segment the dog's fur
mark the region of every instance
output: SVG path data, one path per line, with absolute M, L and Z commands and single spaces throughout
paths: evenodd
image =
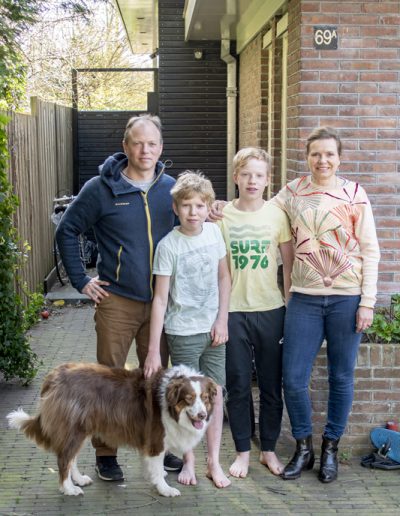
M 164 478 L 163 462 L 165 450 L 170 450 L 178 455 L 182 455 L 197 445 L 204 434 L 212 412 L 217 391 L 215 382 L 186 366 L 177 366 L 167 370 L 160 370 L 145 381 L 142 369 L 128 370 L 120 368 L 111 368 L 97 364 L 68 363 L 59 366 L 48 374 L 42 386 L 40 408 L 37 416 L 31 417 L 20 408 L 7 415 L 10 427 L 20 429 L 40 446 L 56 453 L 59 471 L 60 491 L 67 495 L 83 494 L 81 487 L 93 482 L 87 475 L 81 475 L 77 467 L 77 456 L 86 438 L 90 436 L 98 436 L 113 449 L 124 445 L 138 449 L 144 460 L 146 477 L 163 496 L 178 496 L 180 491 L 169 486 Z

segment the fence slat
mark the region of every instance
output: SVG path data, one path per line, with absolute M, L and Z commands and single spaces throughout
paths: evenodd
M 28 242 L 31 248 L 27 261 L 21 273 L 22 279 L 27 283 L 29 290 L 33 291 L 42 286 L 44 279 L 53 268 L 53 245 L 54 227 L 50 219 L 54 197 L 72 192 L 73 178 L 72 129 L 72 109 L 67 107 L 44 102 L 37 98 L 31 98 L 31 115 L 16 113 L 8 113 L 10 121 L 7 127 L 9 155 L 10 153 L 8 177 L 19 200 L 19 205 L 14 217 L 14 222 L 21 240 L 21 248 L 24 241 Z

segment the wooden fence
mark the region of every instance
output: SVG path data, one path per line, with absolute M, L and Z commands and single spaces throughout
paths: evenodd
M 8 113 L 10 121 L 7 127 L 9 152 L 9 179 L 13 186 L 14 192 L 19 197 L 19 206 L 15 215 L 15 224 L 22 242 L 27 241 L 31 248 L 25 265 L 21 275 L 31 291 L 43 286 L 44 279 L 53 268 L 53 241 L 55 228 L 50 218 L 53 206 L 53 199 L 60 195 L 72 193 L 73 181 L 73 153 L 72 112 L 71 108 L 41 101 L 35 97 L 31 99 L 31 114 Z

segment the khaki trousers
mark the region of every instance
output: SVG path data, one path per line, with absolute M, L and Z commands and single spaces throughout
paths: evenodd
M 143 367 L 148 351 L 151 307 L 151 303 L 141 302 L 110 293 L 108 297 L 104 298 L 96 307 L 94 319 L 97 336 L 97 359 L 98 363 L 112 367 L 124 367 L 133 341 L 135 339 L 139 367 Z M 98 438 L 93 437 L 92 444 L 96 451 L 96 456 L 116 456 L 118 450 L 110 448 Z M 164 333 L 161 338 L 160 347 L 161 359 L 163 367 L 168 367 L 168 350 Z

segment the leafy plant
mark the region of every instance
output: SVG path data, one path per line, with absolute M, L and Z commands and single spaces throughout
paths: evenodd
M 26 307 L 23 313 L 23 325 L 25 331 L 32 327 L 32 326 L 38 322 L 40 313 L 43 308 L 44 302 L 44 295 L 40 292 L 28 292 L 26 285 L 24 285 L 24 292 L 28 298 L 28 302 Z
M 390 308 L 384 308 L 378 309 L 374 317 L 372 326 L 365 331 L 369 341 L 372 342 L 400 343 L 400 294 L 392 295 Z
M 25 249 L 20 250 L 18 244 L 18 236 L 13 224 L 13 214 L 18 204 L 18 198 L 13 194 L 7 175 L 8 154 L 7 149 L 7 138 L 5 128 L 8 119 L 0 113 L 0 261 L 1 265 L 0 272 L 0 369 L 6 380 L 16 377 L 20 378 L 24 384 L 28 384 L 36 376 L 38 359 L 36 354 L 31 350 L 25 331 L 28 323 L 24 316 L 24 304 L 16 289 L 16 278 L 18 274 L 18 269 L 22 266 Z

